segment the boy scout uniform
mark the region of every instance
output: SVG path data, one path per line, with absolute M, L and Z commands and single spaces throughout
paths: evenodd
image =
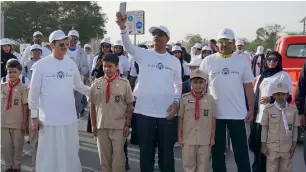
M 101 77 L 94 82 L 91 88 L 89 102 L 95 104 L 96 110 L 96 117 L 98 133 L 97 139 L 97 143 L 99 154 L 101 167 L 103 172 L 124 172 L 125 170 L 124 163 L 125 165 L 125 156 L 123 147 L 126 140 L 123 134 L 123 130 L 126 124 L 126 115 L 127 105 L 134 102 L 134 99 L 130 85 L 127 79 L 121 78 L 119 77 L 110 83 L 110 98 L 108 103 L 106 103 L 106 89 L 107 83 L 104 79 L 104 77 Z
M 7 82 L 2 84 L 1 85 L 1 152 L 3 152 L 4 158 L 5 163 L 7 168 L 20 169 L 22 160 L 23 153 L 24 137 L 21 131 L 23 127 L 24 122 L 24 118 L 23 105 L 27 104 L 27 90 L 26 86 L 22 83 L 20 83 L 13 88 L 12 100 L 12 104 L 11 108 L 7 110 L 7 104 L 9 91 L 9 87 Z
M 216 107 L 215 100 L 212 95 L 206 94 L 200 99 L 199 108 L 199 119 L 195 121 L 195 109 L 196 100 L 191 92 L 183 95 L 181 99 L 179 113 L 180 118 L 183 118 L 183 138 L 182 155 L 184 172 L 208 172 L 209 168 L 210 150 L 210 144 L 212 125 L 213 119 L 216 115 Z M 205 79 L 204 75 L 198 70 L 191 72 L 190 79 L 198 77 Z
M 298 114 L 296 106 L 289 104 L 282 111 L 275 102 L 274 104 L 270 104 L 265 107 L 264 112 L 261 123 L 262 127 L 263 127 L 262 132 L 261 142 L 266 143 L 269 153 L 267 157 L 267 172 L 290 172 L 292 168 L 292 159 L 290 159 L 290 155 L 289 151 L 292 146 L 293 142 L 297 142 L 298 132 L 299 121 Z M 272 94 L 277 93 L 288 93 L 289 91 L 288 87 L 285 83 L 280 83 L 272 86 Z M 288 123 L 286 128 L 284 123 Z M 282 114 L 284 113 L 285 119 L 284 119 Z

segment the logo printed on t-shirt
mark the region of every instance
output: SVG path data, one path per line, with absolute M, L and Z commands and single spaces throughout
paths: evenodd
M 230 72 L 228 68 L 223 68 L 221 72 L 223 75 L 228 75 Z
M 65 75 L 63 71 L 58 71 L 57 73 L 57 77 L 61 79 L 62 79 L 66 76 Z

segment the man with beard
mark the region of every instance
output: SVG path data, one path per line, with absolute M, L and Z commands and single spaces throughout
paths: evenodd
M 33 37 L 33 41 L 32 45 L 35 44 L 39 44 L 42 48 L 42 54 L 41 56 L 42 58 L 51 54 L 51 51 L 47 48 L 42 45 L 42 39 L 43 35 L 40 31 L 36 31 L 35 33 L 34 31 Z M 24 62 L 25 62 L 31 57 L 30 52 L 31 54 L 30 47 L 27 47 L 23 52 L 21 60 L 21 63 L 23 66 Z

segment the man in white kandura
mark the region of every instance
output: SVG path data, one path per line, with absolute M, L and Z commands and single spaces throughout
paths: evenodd
M 63 31 L 58 30 L 51 33 L 49 37 L 50 46 L 52 50 L 52 54 L 40 60 L 32 66 L 33 73 L 30 88 L 28 101 L 32 119 L 34 130 L 39 133 L 38 148 L 36 162 L 36 172 L 81 172 L 82 168 L 78 154 L 79 152 L 79 140 L 77 124 L 77 117 L 75 109 L 75 103 L 73 91 L 74 89 L 88 96 L 90 88 L 84 85 L 81 79 L 80 73 L 75 62 L 67 56 L 65 56 L 69 42 L 68 38 Z

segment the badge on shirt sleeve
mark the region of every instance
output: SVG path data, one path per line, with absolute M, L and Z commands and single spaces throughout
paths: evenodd
M 289 131 L 291 131 L 293 126 L 292 124 L 288 124 Z
M 205 109 L 203 115 L 204 116 L 208 116 L 209 110 L 207 109 Z
M 276 118 L 277 116 L 277 114 L 270 114 L 270 118 Z
M 14 105 L 17 106 L 18 106 L 19 102 L 19 100 L 18 99 L 14 99 Z
M 115 103 L 119 103 L 120 101 L 120 96 L 118 95 L 116 96 L 115 97 Z
M 194 103 L 194 100 L 188 100 L 188 103 Z

